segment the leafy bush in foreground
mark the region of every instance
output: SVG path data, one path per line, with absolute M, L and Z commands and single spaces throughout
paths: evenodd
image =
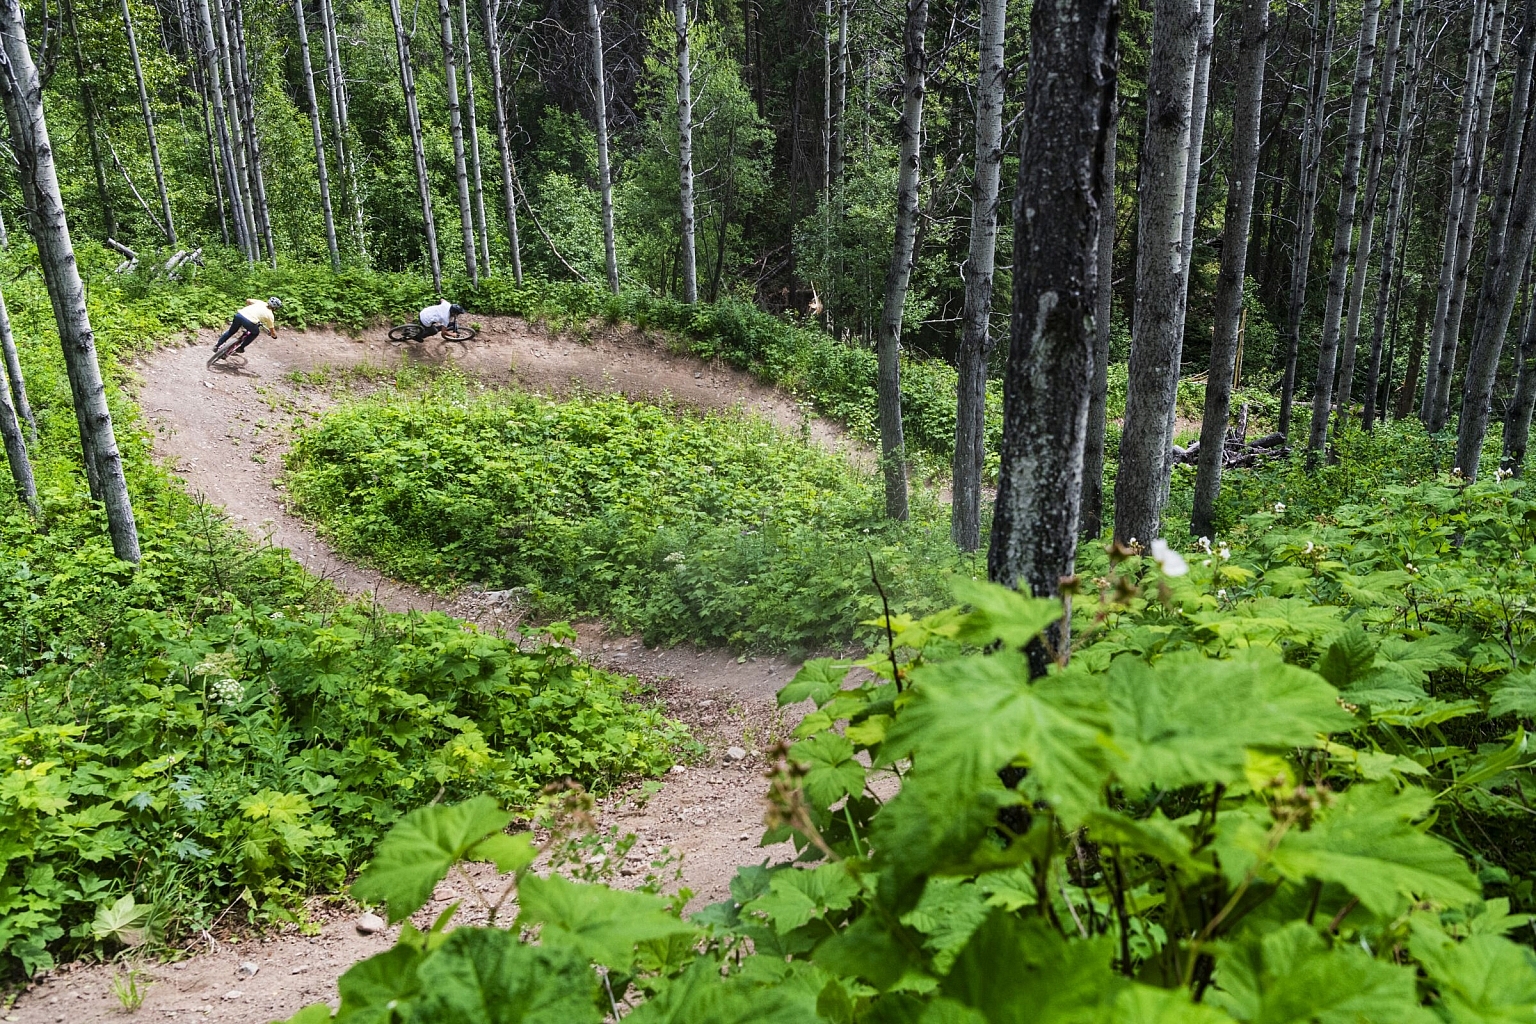
M 469 397 L 462 385 L 446 379 L 420 395 L 369 400 L 335 410 L 299 437 L 290 457 L 288 483 L 301 511 L 315 518 L 342 549 L 369 559 L 397 577 L 440 585 L 466 580 L 528 588 L 544 611 L 599 613 L 656 640 L 810 649 L 875 633 L 866 623 L 881 613 L 881 598 L 869 576 L 872 556 L 891 604 L 917 612 L 938 606 L 947 592 L 946 575 L 960 566 L 941 517 L 920 509 L 921 522 L 903 525 L 885 521 L 875 490 L 842 456 L 787 437 L 763 421 L 727 416 L 700 417 L 614 397 L 586 397 L 561 403 L 519 393 Z

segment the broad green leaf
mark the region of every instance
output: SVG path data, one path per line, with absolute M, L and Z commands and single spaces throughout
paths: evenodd
M 512 817 L 499 809 L 492 798 L 483 796 L 455 805 L 432 805 L 415 810 L 396 824 L 381 842 L 370 865 L 352 885 L 353 896 L 366 903 L 385 903 L 390 923 L 404 919 L 426 904 L 433 890 L 457 861 L 465 859 L 476 844 L 504 829 Z
M 1276 652 L 1250 649 L 1229 660 L 1209 659 L 1195 652 L 1172 654 L 1151 665 L 1127 656 L 1114 661 L 1106 678 L 1117 773 L 1132 792 L 1214 782 L 1230 783 L 1242 780 L 1249 750 L 1278 751 L 1317 744 L 1319 734 L 1351 727 L 1353 719 L 1337 705 L 1337 691 L 1314 673 L 1285 664 Z
M 1455 778 L 1455 787 L 1462 788 L 1476 786 L 1528 760 L 1529 756 L 1527 737 L 1522 726 L 1516 732 L 1507 747 L 1497 747 L 1473 761 Z
M 1496 716 L 1514 713 L 1528 718 L 1536 717 L 1536 673 L 1524 672 L 1509 674 L 1490 687 L 1489 715 Z
M 575 883 L 557 875 L 545 879 L 531 874 L 524 876 L 519 886 L 520 925 L 542 924 L 541 940 L 544 945 L 566 947 L 613 970 L 628 970 L 634 960 L 634 946 L 641 941 L 695 931 L 694 927 L 665 912 L 661 899 L 645 894 L 611 889 L 605 885 Z
M 1105 809 L 1092 812 L 1086 820 L 1089 835 L 1101 845 L 1122 846 L 1133 852 L 1143 854 L 1163 863 L 1173 865 L 1193 876 L 1209 874 L 1214 870 L 1209 864 L 1193 859 L 1190 838 L 1158 809 L 1145 819 L 1133 819 L 1118 812 Z
M 1111 970 L 1115 943 L 1110 936 L 1067 942 L 1038 916 L 1025 919 L 994 911 L 969 940 L 941 985 L 943 994 L 979 1011 L 990 1024 L 1062 1024 L 1099 1017 L 1129 982 Z
M 110 905 L 103 904 L 98 907 L 91 926 L 92 937 L 97 941 L 113 940 L 124 946 L 136 946 L 142 944 L 146 937 L 145 927 L 149 921 L 153 906 L 137 904 L 132 894 L 125 894 Z
M 938 876 L 929 878 L 917 907 L 902 916 L 901 922 L 926 936 L 924 945 L 933 958 L 935 971 L 946 974 L 955 956 L 988 915 L 987 895 L 972 882 L 956 878 Z
M 333 1019 L 332 1008 L 327 1003 L 315 1003 L 304 1007 L 286 1021 L 285 1024 L 327 1024 Z
M 1360 898 L 1362 904 L 1372 912 L 1388 918 L 1402 911 L 1414 897 L 1459 904 L 1478 899 L 1478 885 L 1462 857 L 1445 840 L 1423 833 L 1412 824 L 1431 810 L 1434 797 L 1413 787 L 1396 794 L 1388 783 L 1358 785 L 1339 795 L 1334 805 L 1320 814 L 1309 830 L 1289 830 L 1274 853 L 1272 863 L 1285 876 L 1297 880 L 1308 878 L 1340 884 Z
M 423 989 L 414 1007 L 413 1020 L 435 1024 L 598 1024 L 606 1016 L 597 1008 L 601 985 L 584 959 L 558 947 L 521 944 L 516 936 L 500 929 L 460 928 L 416 969 Z
M 1022 648 L 1063 615 L 1063 606 L 1060 600 L 1033 597 L 999 585 L 958 575 L 952 588 L 956 599 L 970 606 L 970 611 L 961 619 L 957 638 L 960 642 L 981 647 L 1000 641 L 1005 648 L 1016 650 Z
M 1225 1011 L 1238 1020 L 1258 1024 L 1434 1024 L 1435 1016 L 1419 1006 L 1413 970 L 1375 959 L 1354 946 L 1330 949 L 1314 929 L 1298 920 L 1267 934 L 1250 936 L 1242 942 L 1220 946 L 1214 989 L 1206 994 L 1206 1002 Z
M 510 835 L 500 831 L 478 842 L 467 851 L 464 859 L 477 862 L 488 861 L 494 863 L 498 872 L 506 874 L 523 870 L 537 857 L 533 834 L 527 832 Z
M 1139 984 L 1132 984 L 1121 991 L 1115 1001 L 1109 1018 L 1112 1024 L 1230 1024 L 1231 1018 L 1209 1006 L 1193 1003 L 1184 988 L 1170 990 Z
M 339 1024 L 389 1024 L 396 1020 L 409 1020 L 409 1003 L 421 990 L 417 969 L 426 954 L 413 946 L 398 944 L 388 950 L 355 964 L 342 975 L 338 982 L 340 1005 L 336 1019 Z
M 660 991 L 623 1019 L 634 1024 L 818 1024 L 815 998 L 808 998 L 797 986 L 762 987 L 740 977 L 722 979 L 719 967 L 713 959 L 701 956 L 679 977 L 664 984 Z
M 1332 685 L 1341 690 L 1346 689 L 1366 676 L 1371 670 L 1376 658 L 1377 641 L 1358 625 L 1345 629 L 1334 638 L 1317 663 L 1317 672 Z
M 777 701 L 780 706 L 786 706 L 810 699 L 819 707 L 838 693 L 853 662 L 848 660 L 827 658 L 819 658 L 806 661 L 790 682 L 779 691 Z
M 883 992 L 903 980 L 923 976 L 922 936 L 906 926 L 888 927 L 875 914 L 867 913 L 817 946 L 813 955 L 814 964 L 836 976 L 859 979 Z
M 1397 637 L 1389 637 L 1383 640 L 1377 653 L 1376 672 L 1397 676 L 1419 687 L 1424 687 L 1433 672 L 1459 667 L 1464 660 L 1458 652 L 1464 642 L 1461 636 L 1453 634 L 1431 634 L 1412 641 Z
M 1536 955 L 1530 948 L 1491 934 L 1478 934 L 1458 943 L 1419 917 L 1414 918 L 1410 948 L 1440 992 L 1439 1005 L 1454 1024 L 1528 1024 L 1536 1013 Z
M 792 868 L 775 872 L 771 878 L 767 892 L 742 907 L 743 914 L 760 913 L 768 917 L 781 935 L 804 925 L 814 918 L 823 917 L 829 912 L 848 909 L 860 891 L 859 883 L 840 863 L 830 863 L 808 870 Z
M 856 795 L 863 791 L 865 782 L 865 767 L 854 758 L 854 747 L 846 737 L 830 732 L 824 732 L 795 744 L 789 751 L 789 757 L 793 762 L 808 767 L 803 783 L 806 794 L 815 807 L 824 811 L 846 795 Z

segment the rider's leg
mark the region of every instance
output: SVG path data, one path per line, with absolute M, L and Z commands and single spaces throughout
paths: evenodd
M 245 331 L 236 352 L 242 354 L 257 337 L 260 332 L 253 326 Z
M 227 330 L 214 343 L 215 348 L 221 345 L 238 331 L 243 330 L 249 333 L 256 330 L 257 326 L 238 313 L 233 318 Z

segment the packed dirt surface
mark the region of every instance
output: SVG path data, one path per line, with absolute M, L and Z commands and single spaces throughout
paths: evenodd
M 809 419 L 797 403 L 743 373 L 673 353 L 639 332 L 617 333 L 585 343 L 550 334 L 511 318 L 483 318 L 480 337 L 467 344 L 394 345 L 380 329 L 355 338 L 332 331 L 284 332 L 278 340 L 261 339 L 244 355 L 207 370 L 213 332 L 155 352 L 139 364 L 139 403 L 155 434 L 156 456 L 249 533 L 291 551 L 297 560 L 344 592 L 371 597 L 389 611 L 443 610 L 493 631 L 514 633 L 523 613 L 511 594 L 471 591 L 447 598 L 387 579 L 340 556 L 286 507 L 278 476 L 294 428 L 333 403 L 329 392 L 301 381 L 320 370 L 365 368 L 388 370 L 406 360 L 451 365 L 494 386 L 515 385 L 551 393 L 603 392 L 715 411 L 746 410 L 860 460 L 869 454 L 823 420 Z M 627 858 L 608 866 L 614 885 L 640 884 L 654 859 L 679 855 L 677 885 L 694 891 L 690 911 L 724 898 L 737 865 L 790 856 L 789 847 L 759 849 L 766 750 L 787 734 L 803 709 L 777 709 L 775 695 L 799 667 L 783 658 L 741 658 L 722 650 L 648 649 L 638 640 L 587 622 L 578 626 L 580 654 L 606 667 L 636 675 L 653 687 L 672 715 L 688 722 L 707 752 L 693 763 L 673 767 L 647 802 L 631 796 L 603 802 L 599 828 L 637 836 Z M 292 927 L 264 937 L 214 932 L 193 945 L 181 962 L 140 964 L 137 982 L 145 994 L 137 1019 L 206 1019 L 253 1024 L 285 1018 L 311 1002 L 336 1000 L 336 980 L 352 963 L 388 948 L 397 929 L 365 935 L 355 927 L 361 910 L 338 898 L 311 904 L 309 936 Z M 125 983 L 128 968 L 75 964 L 38 980 L 2 1018 L 29 1023 L 120 1021 L 126 1016 L 112 983 Z M 424 925 L 452 900 L 469 897 L 466 880 L 450 877 L 422 914 Z M 487 894 L 501 889 L 489 867 L 469 879 Z M 460 920 L 483 919 L 470 898 Z

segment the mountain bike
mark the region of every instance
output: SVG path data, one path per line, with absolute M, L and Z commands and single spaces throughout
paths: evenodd
M 388 336 L 391 341 L 409 341 L 418 343 L 425 340 L 424 327 L 419 323 L 408 323 L 391 328 Z M 434 335 L 445 341 L 466 342 L 477 336 L 478 332 L 476 328 L 462 326 L 451 322 Z
M 258 335 L 256 332 L 240 332 L 232 336 L 216 347 L 214 352 L 205 365 L 210 368 L 217 362 L 222 360 L 237 349 L 246 340 L 254 341 Z

